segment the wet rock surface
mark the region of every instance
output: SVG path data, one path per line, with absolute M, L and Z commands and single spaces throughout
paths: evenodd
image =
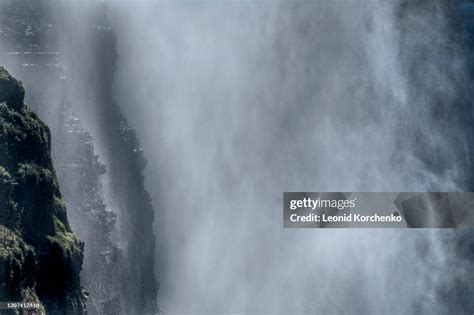
M 50 154 L 51 146 L 49 129 L 23 102 L 24 91 L 20 82 L 16 80 L 4 69 L 0 67 L 0 91 L 8 90 L 8 93 L 0 93 L 0 191 L 2 195 L 0 217 L 0 271 L 3 279 L 0 285 L 0 298 L 6 301 L 40 301 L 48 313 L 55 314 L 67 313 L 76 314 L 84 313 L 85 300 L 80 283 L 80 273 L 83 256 L 83 245 L 71 230 Z
M 99 3 L 91 6 L 58 1 L 4 0 L 0 13 L 0 63 L 8 66 L 23 83 L 28 92 L 26 100 L 51 129 L 52 139 L 52 155 L 72 229 L 85 244 L 83 270 L 81 274 L 82 285 L 89 294 L 87 309 L 89 314 L 152 314 L 157 311 L 156 298 L 158 286 L 153 275 L 154 257 L 153 213 L 150 198 L 144 187 L 142 173 L 145 163 L 135 132 L 129 125 L 111 96 L 111 85 L 116 65 L 115 34 L 107 24 L 104 7 Z M 84 21 L 70 18 L 67 27 L 56 17 L 84 11 L 88 19 Z M 96 113 L 92 120 L 98 122 L 92 126 L 81 112 L 85 110 Z M 75 39 L 64 45 L 61 41 L 64 37 Z M 84 77 L 88 78 L 87 89 L 84 89 Z M 101 150 L 97 150 L 97 142 L 103 143 Z M 63 33 L 71 29 L 75 30 L 73 34 Z M 84 67 L 84 58 L 91 61 Z M 113 156 L 112 160 L 105 155 Z

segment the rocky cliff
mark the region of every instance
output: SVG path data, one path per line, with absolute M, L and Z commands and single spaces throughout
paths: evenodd
M 51 16 L 45 11 L 48 1 L 13 0 L 1 2 L 0 15 L 0 63 L 6 64 L 21 78 L 28 91 L 28 97 L 34 110 L 49 125 L 52 136 L 52 154 L 61 191 L 67 207 L 69 221 L 73 230 L 85 244 L 83 268 L 81 274 L 81 283 L 89 294 L 87 302 L 87 310 L 89 314 L 120 314 L 124 313 L 119 297 L 123 289 L 117 275 L 121 275 L 121 267 L 124 258 L 110 235 L 115 225 L 115 213 L 105 202 L 100 181 L 106 170 L 104 165 L 100 163 L 94 148 L 93 138 L 74 113 L 73 105 L 67 89 L 67 77 L 56 42 L 58 37 L 58 27 Z
M 105 166 L 98 160 L 98 156 L 94 152 L 91 134 L 82 127 L 80 120 L 71 114 L 71 109 L 65 105 L 61 117 L 59 126 L 61 137 L 56 144 L 63 149 L 55 153 L 55 163 L 60 183 L 68 183 L 61 186 L 62 190 L 69 212 L 69 219 L 73 227 L 83 227 L 75 229 L 81 240 L 85 242 L 84 261 L 83 271 L 81 279 L 84 286 L 90 294 L 87 305 L 88 314 L 120 314 L 125 313 L 119 296 L 122 289 L 118 277 L 122 272 L 121 268 L 124 259 L 122 251 L 116 245 L 111 236 L 115 228 L 116 215 L 106 204 L 102 194 L 102 187 L 100 183 L 100 179 L 106 171 Z
M 28 91 L 27 100 L 31 107 L 50 126 L 52 137 L 52 154 L 72 229 L 85 244 L 83 269 L 81 275 L 81 280 L 85 290 L 90 293 L 87 303 L 88 314 L 154 314 L 157 310 L 156 306 L 157 286 L 153 273 L 154 257 L 153 210 L 150 199 L 143 183 L 143 170 L 145 163 L 136 135 L 121 113 L 119 107 L 112 99 L 111 86 L 116 65 L 115 38 L 113 30 L 107 23 L 104 4 L 89 1 L 79 2 L 60 2 L 52 0 L 5 0 L 0 2 L 0 64 L 6 65 L 21 80 Z
M 155 237 L 153 229 L 154 211 L 150 197 L 144 185 L 144 170 L 147 163 L 134 129 L 130 126 L 113 97 L 112 86 L 117 65 L 116 36 L 114 31 L 108 23 L 105 4 L 97 4 L 87 7 L 76 3 L 68 9 L 88 17 L 92 27 L 76 21 L 67 22 L 62 28 L 81 34 L 75 37 L 83 39 L 70 42 L 64 52 L 68 65 L 68 88 L 73 103 L 85 104 L 81 110 L 94 114 L 95 124 L 90 124 L 91 131 L 100 147 L 100 157 L 106 167 L 103 181 L 106 186 L 105 202 L 116 212 L 116 223 L 112 234 L 115 238 L 123 259 L 115 265 L 117 271 L 113 278 L 118 287 L 114 286 L 118 295 L 109 297 L 120 301 L 122 314 L 154 314 L 159 312 L 156 301 L 159 286 L 154 277 Z M 85 63 L 80 62 L 77 54 L 79 50 L 81 58 L 91 62 Z M 61 11 L 60 16 L 67 16 L 67 11 Z M 87 85 L 81 83 L 86 77 Z M 82 72 L 83 76 L 75 75 Z M 70 38 L 73 33 L 68 33 Z
M 83 257 L 83 245 L 72 232 L 68 222 L 66 208 L 60 192 L 51 157 L 51 145 L 49 128 L 23 103 L 25 92 L 21 83 L 12 77 L 4 68 L 0 68 L 0 245 L 0 301 L 40 301 L 49 314 L 83 314 L 85 300 L 80 283 L 80 274 Z

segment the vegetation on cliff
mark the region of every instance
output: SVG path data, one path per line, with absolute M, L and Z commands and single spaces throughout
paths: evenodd
M 4 68 L 0 67 L 0 301 L 40 301 L 48 313 L 57 314 L 79 314 L 83 312 L 85 299 L 80 285 L 79 274 L 81 269 L 83 256 L 83 245 L 72 232 L 67 219 L 66 208 L 62 199 L 50 154 L 51 149 L 49 129 L 23 102 L 25 92 L 21 83 L 12 77 Z

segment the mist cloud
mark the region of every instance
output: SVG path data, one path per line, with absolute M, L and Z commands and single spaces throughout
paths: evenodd
M 114 83 L 115 98 L 138 134 L 148 161 L 146 181 L 157 212 L 158 261 L 156 273 L 161 283 L 159 304 L 166 313 L 319 313 L 447 313 L 465 308 L 449 299 L 458 286 L 468 286 L 469 262 L 450 247 L 459 233 L 434 231 L 382 230 L 291 230 L 282 228 L 281 201 L 283 191 L 441 191 L 466 190 L 472 169 L 461 104 L 467 98 L 465 56 L 452 27 L 449 6 L 442 2 L 410 5 L 405 2 L 351 1 L 141 1 L 133 2 L 109 1 L 108 19 L 117 36 L 118 67 Z M 97 149 L 106 165 L 111 156 L 105 149 L 100 123 L 94 119 L 95 101 L 102 87 L 87 74 L 104 61 L 94 59 L 94 45 L 88 41 L 88 32 L 73 32 L 73 20 L 89 19 L 91 1 L 79 4 L 83 11 L 70 11 L 61 23 L 76 40 L 63 36 L 61 45 L 68 51 L 63 63 L 76 65 L 70 80 L 72 99 L 81 100 L 81 117 L 88 128 L 94 132 Z
M 162 284 L 160 303 L 168 313 L 342 313 L 410 313 L 417 310 L 443 313 L 449 306 L 438 298 L 438 287 L 450 284 L 444 249 L 441 232 L 372 230 L 352 231 L 319 231 L 283 230 L 281 219 L 281 192 L 286 191 L 391 191 L 462 190 L 468 164 L 461 152 L 466 145 L 462 127 L 454 125 L 457 113 L 442 117 L 447 124 L 434 114 L 440 108 L 448 113 L 464 87 L 463 56 L 446 47 L 456 45 L 452 37 L 446 5 L 441 4 L 408 7 L 398 3 L 362 2 L 243 2 L 158 2 L 132 7 L 125 5 L 113 6 L 111 21 L 118 34 L 119 67 L 115 83 L 117 99 L 139 134 L 149 161 L 147 179 L 158 213 L 157 229 L 161 246 L 157 272 Z M 451 63 L 443 63 L 442 58 L 453 58 Z

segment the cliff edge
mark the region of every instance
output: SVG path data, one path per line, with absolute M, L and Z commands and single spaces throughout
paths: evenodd
M 0 301 L 25 302 L 39 301 L 48 314 L 80 314 L 84 312 L 85 299 L 80 283 L 80 273 L 83 257 L 83 245 L 72 232 L 68 222 L 65 205 L 60 192 L 50 153 L 51 149 L 49 128 L 23 103 L 25 92 L 21 83 L 11 76 L 4 68 L 0 67 Z

